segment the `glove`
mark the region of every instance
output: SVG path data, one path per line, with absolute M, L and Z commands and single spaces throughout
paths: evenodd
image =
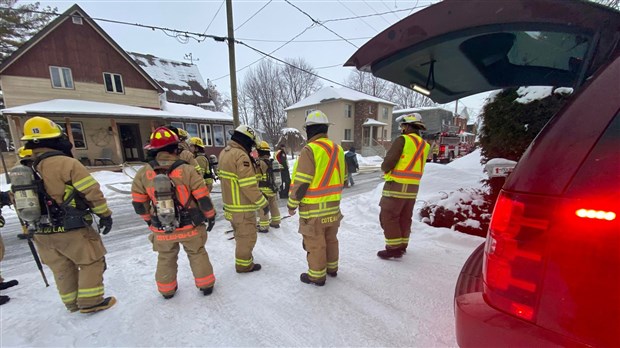
M 5 226 L 5 219 L 4 217 L 0 215 L 0 228 Z
M 215 224 L 215 216 L 214 216 L 210 218 L 207 218 L 207 227 L 206 231 L 209 232 L 212 230 Z
M 103 229 L 102 234 L 105 235 L 109 233 L 112 227 L 113 221 L 111 216 L 106 216 L 108 217 L 101 217 L 99 221 L 99 226 L 98 226 L 100 230 Z

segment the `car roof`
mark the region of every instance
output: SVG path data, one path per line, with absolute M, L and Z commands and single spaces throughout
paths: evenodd
M 586 1 L 568 0 L 445 0 L 412 15 L 393 25 L 366 43 L 344 65 L 354 66 L 363 71 L 369 71 L 379 77 L 410 88 L 417 86 L 430 92 L 428 96 L 436 102 L 443 103 L 485 91 L 514 86 L 539 85 L 578 87 L 602 65 L 608 62 L 614 55 L 618 42 L 617 32 L 620 27 L 620 12 Z

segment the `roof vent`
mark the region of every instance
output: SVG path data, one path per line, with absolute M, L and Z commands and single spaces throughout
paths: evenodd
M 82 17 L 75 15 L 73 17 L 72 15 L 72 20 L 73 24 L 81 25 L 83 24 L 83 20 Z

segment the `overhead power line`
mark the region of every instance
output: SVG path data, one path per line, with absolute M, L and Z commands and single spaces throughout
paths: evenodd
M 315 43 L 332 42 L 336 42 L 345 41 L 342 39 L 326 39 L 304 40 L 292 40 L 294 41 L 286 40 L 271 40 L 263 39 L 243 38 L 239 38 L 239 40 L 247 41 L 252 42 L 271 42 L 276 43 L 280 42 L 303 43 Z M 346 40 L 367 40 L 373 38 L 371 37 L 361 37 L 357 38 L 349 38 Z
M 266 6 L 270 4 L 273 0 L 270 0 L 257 11 L 245 21 L 240 25 L 236 28 L 233 30 L 237 31 L 239 29 L 249 21 L 263 10 Z
M 204 31 L 203 34 L 205 34 L 208 30 L 216 18 L 218 14 L 223 6 L 225 2 L 225 0 L 220 4 L 220 5 L 217 10 L 207 27 Z
M 363 1 L 366 6 L 370 8 L 373 12 L 377 13 L 379 12 L 366 1 L 365 0 Z M 389 25 L 393 24 L 391 23 L 384 18 L 386 17 L 380 16 L 383 21 L 384 21 Z
M 355 16 L 358 16 L 357 13 L 356 13 L 344 4 L 341 0 L 337 0 L 340 4 Z M 373 30 L 378 33 L 379 31 L 367 22 L 363 19 L 365 18 L 360 18 L 364 24 L 365 24 Z
M 381 16 L 385 15 L 386 14 L 402 12 L 407 11 L 413 11 L 414 9 L 426 7 L 429 5 L 424 5 L 416 6 L 418 5 L 414 6 L 414 7 L 391 11 L 372 14 L 355 16 L 353 17 L 347 17 L 341 18 L 329 19 L 322 21 L 325 25 L 325 23 L 341 21 L 353 20 L 370 17 Z M 397 17 L 399 20 L 401 19 Z
M 307 13 L 295 5 L 290 2 L 289 0 L 285 0 L 286 4 L 287 3 L 308 17 L 315 23 L 323 27 L 332 33 L 345 41 L 356 48 L 360 48 L 354 44 L 331 29 L 327 27 L 322 23 L 320 21 L 316 20 L 311 16 Z

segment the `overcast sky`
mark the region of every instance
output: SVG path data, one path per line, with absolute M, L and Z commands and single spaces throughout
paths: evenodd
M 330 29 L 314 24 L 308 16 L 283 0 L 233 0 L 235 38 L 261 51 L 269 53 L 277 49 L 272 55 L 281 59 L 302 57 L 314 67 L 319 75 L 340 83 L 344 81 L 353 69 L 342 66 L 352 54 L 368 40 L 396 22 L 436 1 L 422 0 L 388 0 L 384 1 L 370 0 L 362 1 L 356 0 L 290 1 L 297 7 Z M 123 1 L 99 0 L 77 2 L 91 17 L 114 20 L 219 36 L 227 36 L 226 9 L 225 0 L 181 1 Z M 208 38 L 200 43 L 193 39 L 185 40 L 171 37 L 162 31 L 100 21 L 96 21 L 124 50 L 153 55 L 172 60 L 184 61 L 185 55 L 190 54 L 194 57 L 204 79 L 212 81 L 222 93 L 230 95 L 230 83 L 227 44 Z M 237 82 L 240 87 L 248 67 L 256 67 L 256 62 L 264 56 L 244 46 L 236 45 Z M 59 12 L 64 12 L 77 1 L 41 1 L 42 6 L 57 7 Z M 477 109 L 482 106 L 483 97 L 475 96 L 461 100 L 462 105 Z M 335 85 L 331 82 L 323 80 L 323 86 Z M 351 19 L 344 19 L 369 15 L 373 16 Z M 284 44 L 297 36 L 293 42 Z

